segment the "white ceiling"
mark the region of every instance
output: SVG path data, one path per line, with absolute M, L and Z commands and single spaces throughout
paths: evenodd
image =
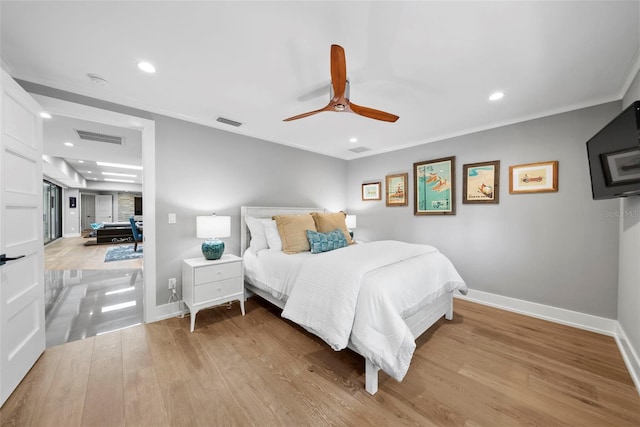
M 87 181 L 123 180 L 128 181 L 132 184 L 142 185 L 142 171 L 123 167 L 101 166 L 97 162 L 118 164 L 142 167 L 142 140 L 141 131 L 63 116 L 55 114 L 51 119 L 44 120 L 43 128 L 44 140 L 43 152 L 49 156 L 62 158 Z M 121 144 L 84 139 L 80 138 L 76 130 L 121 138 Z M 73 182 L 69 182 L 65 176 L 52 176 L 57 180 L 72 187 L 76 186 Z M 72 147 L 64 144 L 71 143 Z
M 620 99 L 640 66 L 640 1 L 499 1 L 444 2 L 315 1 L 242 1 L 34 2 L 1 1 L 1 56 L 9 72 L 16 78 L 345 159 L 352 159 L 560 112 Z M 396 123 L 381 122 L 348 113 L 327 112 L 292 122 L 282 122 L 284 118 L 326 106 L 329 96 L 329 45 L 344 46 L 353 102 L 401 116 Z M 158 70 L 151 76 L 136 68 L 139 60 L 151 61 Z M 109 82 L 108 86 L 93 85 L 86 74 L 99 74 Z M 244 123 L 238 128 L 216 122 L 219 116 Z M 502 101 L 490 102 L 488 96 L 497 89 L 506 93 Z M 358 155 L 348 150 L 363 145 L 371 150 Z

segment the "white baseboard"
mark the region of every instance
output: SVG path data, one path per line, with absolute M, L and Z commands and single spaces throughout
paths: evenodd
M 465 299 L 474 302 L 546 320 L 615 337 L 618 322 L 616 320 L 599 317 L 565 309 L 555 307 L 490 293 L 469 289 L 467 296 L 455 295 L 456 298 Z
M 616 342 L 621 352 L 623 358 L 638 392 L 640 393 L 640 358 L 637 351 L 631 346 L 624 330 L 620 324 L 618 324 L 618 329 L 615 336 Z
M 81 237 L 81 233 L 64 233 L 62 237 L 65 238 Z
M 610 319 L 532 302 L 470 289 L 466 296 L 454 294 L 455 298 L 461 299 L 525 315 L 598 333 L 614 337 L 637 390 L 640 394 L 640 359 L 637 352 L 630 344 L 623 329 L 617 320 Z
M 188 309 L 182 309 L 183 305 L 181 301 L 177 302 L 174 302 L 158 306 L 155 307 L 155 321 L 158 321 L 170 318 L 179 316 L 188 313 Z

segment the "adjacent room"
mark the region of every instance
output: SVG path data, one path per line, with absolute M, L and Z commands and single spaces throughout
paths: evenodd
M 139 131 L 58 114 L 55 120 L 46 120 L 43 125 L 43 173 L 46 191 L 43 190 L 45 248 L 45 308 L 46 342 L 48 347 L 143 323 L 143 265 L 142 222 L 143 216 L 141 135 Z
M 2 285 L 0 289 L 0 417 L 10 425 L 514 425 L 640 425 L 640 1 L 370 1 L 30 2 L 0 1 L 0 56 L 2 68 L 0 238 Z

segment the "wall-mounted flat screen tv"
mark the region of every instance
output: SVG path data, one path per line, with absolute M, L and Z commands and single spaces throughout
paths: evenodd
M 593 200 L 606 199 L 636 195 L 640 195 L 640 101 L 635 101 L 587 142 L 587 148 L 591 179 Z

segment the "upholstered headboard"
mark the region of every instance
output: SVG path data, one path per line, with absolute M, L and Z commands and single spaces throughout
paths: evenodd
M 316 207 L 264 207 L 242 206 L 241 211 L 241 257 L 249 246 L 250 240 L 250 234 L 245 219 L 246 216 L 250 216 L 256 218 L 270 218 L 275 215 L 299 214 L 315 212 L 325 212 L 325 209 Z

